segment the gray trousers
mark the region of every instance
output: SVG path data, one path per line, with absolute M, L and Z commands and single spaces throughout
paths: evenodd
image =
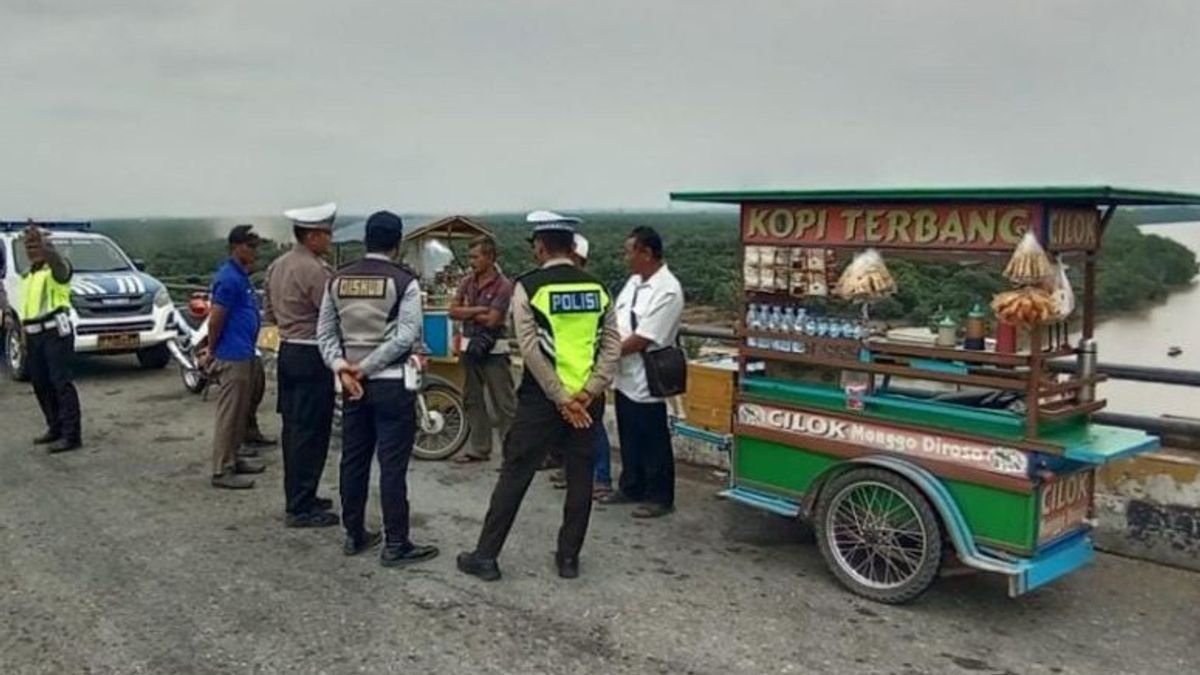
M 245 438 L 252 408 L 255 404 L 255 360 L 227 361 L 216 359 L 210 369 L 217 382 L 218 392 L 213 440 L 213 455 L 212 474 L 217 475 L 234 468 L 237 453 Z
M 485 459 L 489 457 L 492 447 L 492 429 L 499 431 L 502 442 L 510 427 L 516 410 L 515 387 L 511 371 L 510 360 L 506 354 L 490 355 L 482 361 L 463 356 L 459 359 L 465 370 L 465 404 L 467 420 L 470 427 L 469 447 L 466 452 L 471 456 Z M 494 418 L 489 413 L 487 402 L 489 396 L 493 406 Z

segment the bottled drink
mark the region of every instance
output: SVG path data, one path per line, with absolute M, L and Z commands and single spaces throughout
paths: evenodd
M 773 306 L 767 312 L 767 329 L 768 333 L 779 333 L 779 307 Z M 763 347 L 769 350 L 774 350 L 775 346 L 774 336 L 763 342 Z
M 801 354 L 805 353 L 805 344 L 802 338 L 805 333 L 806 315 L 806 310 L 802 307 L 797 309 L 792 327 L 793 340 L 791 352 Z
M 759 328 L 758 313 L 758 304 L 749 303 L 745 319 L 745 328 L 749 331 L 757 330 Z M 747 336 L 746 345 L 752 348 L 757 348 L 757 338 L 753 336 Z
M 775 349 L 786 352 L 790 352 L 792 347 L 790 337 L 793 330 L 794 322 L 794 308 L 788 307 L 783 310 L 780 325 L 780 332 L 784 338 L 776 342 Z

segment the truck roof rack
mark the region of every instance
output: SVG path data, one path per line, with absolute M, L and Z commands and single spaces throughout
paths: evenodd
M 41 228 L 53 231 L 57 230 L 66 231 L 78 231 L 91 229 L 91 222 L 87 221 L 33 221 L 35 225 Z M 29 221 L 0 221 L 0 231 L 7 232 L 22 231 L 29 225 Z

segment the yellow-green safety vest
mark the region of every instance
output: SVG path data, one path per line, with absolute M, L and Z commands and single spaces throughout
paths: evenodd
M 538 328 L 540 349 L 554 363 L 556 372 L 566 392 L 571 395 L 583 390 L 592 373 L 598 351 L 603 319 L 611 304 L 611 298 L 602 284 L 589 274 L 569 264 L 541 269 L 519 280 L 528 294 Z
M 43 265 L 37 269 L 29 271 L 21 277 L 20 300 L 18 310 L 20 320 L 26 323 L 38 320 L 60 310 L 70 309 L 70 282 L 57 282 L 49 265 Z

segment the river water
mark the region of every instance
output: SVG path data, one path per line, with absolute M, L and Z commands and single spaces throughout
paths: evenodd
M 1125 364 L 1200 370 L 1200 282 L 1172 293 L 1165 302 L 1143 311 L 1106 320 L 1098 325 L 1096 333 L 1100 361 Z M 1099 385 L 1099 397 L 1108 399 L 1107 411 L 1157 416 L 1167 414 L 1200 417 L 1200 388 L 1111 380 Z M 1144 233 L 1163 236 L 1181 243 L 1200 255 L 1200 222 L 1163 225 L 1148 225 L 1141 228 Z M 1172 346 L 1182 347 L 1183 353 L 1175 357 L 1167 356 L 1167 349 Z

